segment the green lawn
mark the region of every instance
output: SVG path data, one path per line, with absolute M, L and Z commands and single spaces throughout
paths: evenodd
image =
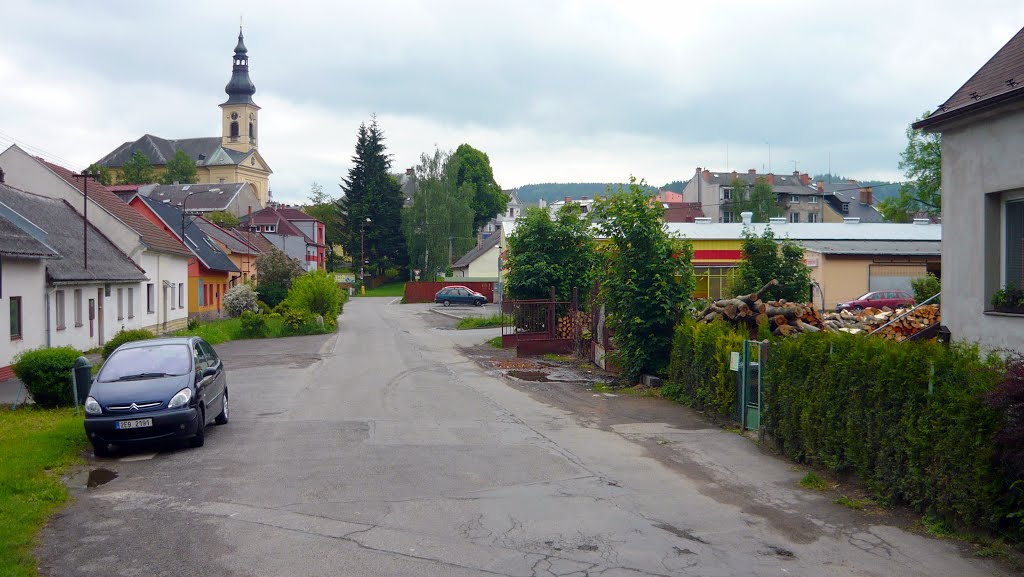
M 82 425 L 83 417 L 76 415 L 74 409 L 41 409 L 30 406 L 12 410 L 6 407 L 0 409 L 0 519 L 0 574 L 6 577 L 37 576 L 35 561 L 31 554 L 37 532 L 46 521 L 68 498 L 68 493 L 61 480 L 64 470 L 73 463 L 80 461 L 82 452 L 88 443 Z
M 367 290 L 365 296 L 370 297 L 403 297 L 406 283 L 404 281 L 400 282 L 387 283 L 377 288 Z M 360 296 L 358 290 L 355 295 Z
M 494 315 L 483 317 L 466 317 L 460 320 L 456 327 L 458 329 L 474 329 L 498 327 L 502 326 L 502 314 L 492 314 Z

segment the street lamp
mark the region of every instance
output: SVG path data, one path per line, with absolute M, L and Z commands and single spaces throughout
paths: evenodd
M 360 274 L 361 294 L 365 294 L 365 276 L 364 272 L 365 256 L 365 226 L 373 221 L 367 216 L 365 222 L 361 223 L 361 255 Z
M 187 194 L 182 201 L 181 206 L 182 213 L 181 230 L 181 239 L 182 243 L 187 245 L 185 238 L 186 238 L 186 222 L 187 216 L 186 209 L 186 205 L 188 198 L 199 191 L 194 191 Z

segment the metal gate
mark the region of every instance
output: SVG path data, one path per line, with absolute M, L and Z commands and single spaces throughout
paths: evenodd
M 767 357 L 767 342 L 747 340 L 738 355 L 737 380 L 737 397 L 736 418 L 741 424 L 743 430 L 759 428 L 760 422 L 764 361 Z

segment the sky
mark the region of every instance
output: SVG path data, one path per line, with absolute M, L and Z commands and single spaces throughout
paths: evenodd
M 861 179 L 901 180 L 898 164 L 908 123 L 947 98 L 1024 25 L 1024 1 L 735 0 L 730 2 L 565 0 L 473 1 L 352 1 L 148 2 L 111 0 L 103 2 L 3 0 L 0 65 L 0 150 L 13 142 L 76 170 L 83 168 L 119 145 L 148 133 L 170 139 L 220 135 L 220 110 L 241 18 L 260 112 L 260 153 L 274 170 L 270 183 L 275 201 L 302 202 L 316 181 L 334 196 L 351 163 L 358 126 L 375 114 L 386 135 L 395 173 L 416 165 L 421 153 L 467 143 L 488 153 L 497 182 L 505 188 L 544 182 L 621 182 L 634 175 L 656 186 L 691 177 L 698 165 L 718 171 L 828 172 Z

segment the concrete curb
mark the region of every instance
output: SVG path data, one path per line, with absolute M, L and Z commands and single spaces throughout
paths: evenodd
M 453 314 L 444 312 L 435 308 L 431 308 L 430 311 L 436 314 L 453 319 L 457 320 L 461 320 L 468 317 L 457 316 Z

